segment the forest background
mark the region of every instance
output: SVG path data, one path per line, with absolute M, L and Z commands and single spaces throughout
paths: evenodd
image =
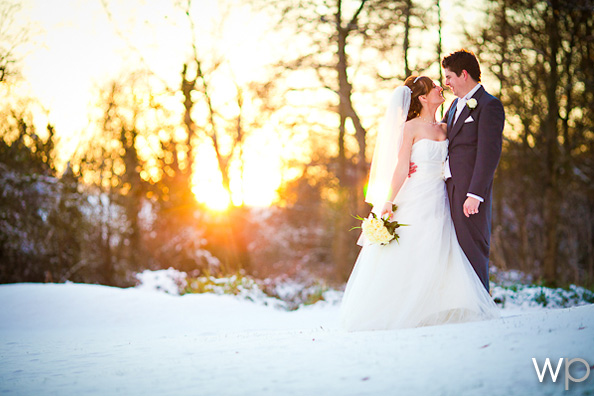
M 193 277 L 238 275 L 262 279 L 319 282 L 340 287 L 348 277 L 359 250 L 354 216 L 369 213 L 363 197 L 376 131 L 390 91 L 411 74 L 424 74 L 444 84 L 439 62 L 445 54 L 463 47 L 476 53 L 481 62 L 485 88 L 503 101 L 506 112 L 503 152 L 494 187 L 491 265 L 496 269 L 521 271 L 535 283 L 561 288 L 573 284 L 594 288 L 594 3 L 589 0 L 488 0 L 471 3 L 441 0 L 277 0 L 161 1 L 71 0 L 48 2 L 0 0 L 0 282 L 81 282 L 127 287 L 135 284 L 139 271 L 174 268 Z M 93 75 L 83 100 L 72 97 L 73 87 L 81 87 L 81 75 Z M 38 79 L 52 83 L 44 94 L 35 88 Z M 57 50 L 49 44 L 51 36 L 64 45 Z M 119 49 L 116 60 L 107 56 L 114 45 Z M 446 92 L 446 107 L 454 97 Z

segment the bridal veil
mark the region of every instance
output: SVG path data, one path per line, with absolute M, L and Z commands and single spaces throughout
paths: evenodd
M 389 195 L 392 178 L 397 165 L 398 153 L 402 144 L 404 124 L 406 122 L 411 100 L 411 91 L 409 87 L 403 85 L 396 88 L 393 92 L 388 103 L 387 109 L 379 129 L 376 141 L 370 172 L 368 187 L 366 194 L 365 201 L 373 205 L 372 211 L 379 216 L 381 210 Z

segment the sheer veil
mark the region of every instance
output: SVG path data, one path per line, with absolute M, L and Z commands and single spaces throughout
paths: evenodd
M 404 125 L 406 121 L 411 101 L 411 91 L 409 87 L 403 85 L 396 88 L 393 92 L 388 103 L 387 109 L 379 129 L 371 165 L 370 176 L 365 201 L 373 205 L 372 211 L 378 215 L 388 198 L 393 174 L 396 168 L 399 150 L 402 144 Z
M 368 186 L 366 194 L 365 201 L 373 205 L 372 212 L 379 216 L 383 206 L 388 199 L 390 191 L 392 178 L 397 165 L 398 155 L 402 142 L 404 125 L 406 121 L 410 105 L 412 92 L 410 88 L 404 85 L 396 88 L 393 92 L 387 105 L 386 112 L 379 128 L 373 155 Z M 367 241 L 362 232 L 356 244 L 362 246 L 367 245 Z

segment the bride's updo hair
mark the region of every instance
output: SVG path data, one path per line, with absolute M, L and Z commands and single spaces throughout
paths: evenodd
M 411 101 L 409 110 L 407 118 L 407 122 L 408 121 L 415 118 L 419 116 L 422 109 L 421 101 L 419 101 L 419 96 L 428 94 L 433 87 L 433 81 L 429 77 L 423 76 L 418 76 L 412 75 L 405 80 L 404 85 L 410 88 L 412 92 L 411 97 Z

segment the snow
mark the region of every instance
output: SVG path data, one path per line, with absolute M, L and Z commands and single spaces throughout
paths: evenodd
M 139 283 L 136 287 L 140 289 L 152 291 L 161 291 L 173 295 L 180 295 L 180 289 L 183 290 L 187 285 L 187 274 L 172 268 L 164 270 L 159 270 L 155 271 L 149 270 L 145 270 L 142 272 L 135 275 Z
M 564 367 L 555 383 L 548 375 L 542 384 L 539 380 L 531 359 L 535 357 L 541 367 L 547 357 L 555 364 L 562 357 L 583 359 L 594 365 L 594 305 L 557 309 L 505 309 L 500 320 L 389 331 L 347 333 L 338 328 L 338 305 L 323 301 L 291 312 L 228 295 L 202 294 L 175 295 L 136 288 L 125 289 L 71 283 L 67 284 L 17 284 L 0 286 L 0 394 L 31 395 L 434 395 L 594 395 L 594 374 L 581 383 L 569 383 L 569 391 L 565 391 Z M 573 378 L 585 376 L 585 368 L 572 365 Z

